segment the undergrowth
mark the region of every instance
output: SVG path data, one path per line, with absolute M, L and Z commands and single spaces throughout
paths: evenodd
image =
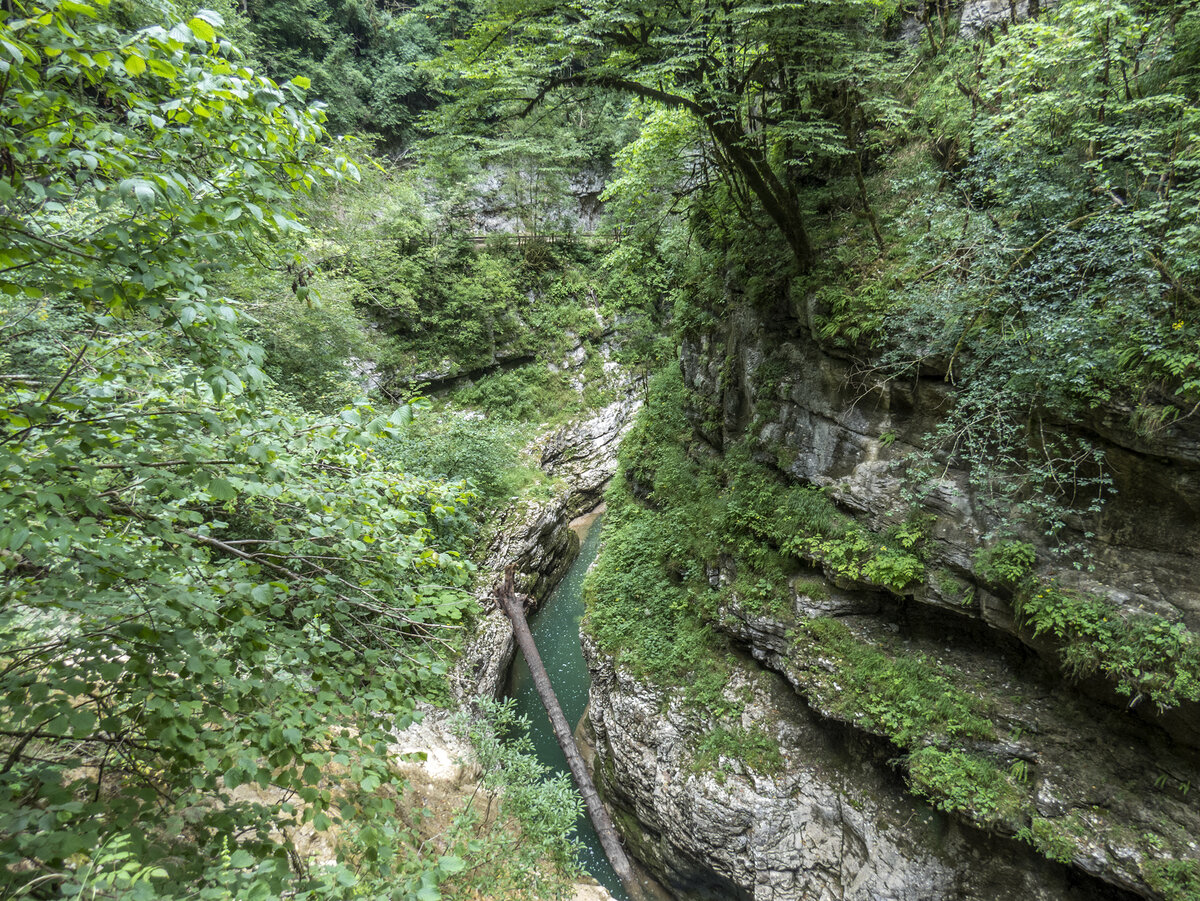
M 1200 644 L 1186 627 L 1153 614 L 1124 612 L 1098 597 L 1062 588 L 1054 580 L 1030 578 L 1017 591 L 1014 604 L 1022 622 L 1033 629 L 1034 635 L 1050 635 L 1058 641 L 1064 667 L 1077 678 L 1100 672 L 1115 682 L 1118 691 L 1131 699 L 1131 706 L 1149 698 L 1161 709 L 1171 708 L 1183 702 L 1200 700 Z
M 993 739 L 996 732 L 981 700 L 955 687 L 926 655 L 895 656 L 853 635 L 846 625 L 831 617 L 806 620 L 795 626 L 795 646 L 808 658 L 834 662 L 834 676 L 811 684 L 833 710 L 863 728 L 884 734 L 902 748 L 912 747 L 915 743 L 933 737 Z
M 927 745 L 908 757 L 909 775 L 914 789 L 943 811 L 964 814 L 986 825 L 1014 822 L 1027 814 L 1027 795 L 1014 782 L 1012 777 L 991 760 L 962 750 L 947 750 Z
M 1194 633 L 1181 624 L 1150 613 L 1123 610 L 1097 596 L 1062 587 L 1055 579 L 1038 576 L 1034 571 L 1036 552 L 1031 544 L 1008 540 L 980 549 L 975 556 L 975 571 L 984 579 L 1010 592 L 1019 621 L 1037 636 L 1047 636 L 1056 640 L 1064 669 L 1077 679 L 1098 673 L 1112 679 L 1119 693 L 1131 698 L 1131 706 L 1148 699 L 1164 710 L 1184 702 L 1200 700 L 1200 647 Z
M 691 767 L 692 773 L 715 772 L 719 781 L 723 783 L 725 774 L 732 771 L 731 761 L 740 761 L 756 772 L 771 775 L 783 771 L 784 759 L 774 738 L 760 726 L 746 728 L 740 725 L 730 727 L 718 726 L 702 738 L 695 749 Z
M 1196 901 L 1200 896 L 1200 862 L 1193 860 L 1167 859 L 1149 861 L 1145 868 L 1145 876 L 1148 884 L 1167 901 Z

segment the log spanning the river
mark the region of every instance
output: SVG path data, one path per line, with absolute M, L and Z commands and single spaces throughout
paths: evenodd
M 511 564 L 506 569 L 504 582 L 497 595 L 502 608 L 512 623 L 517 643 L 529 667 L 534 685 L 548 714 L 557 740 L 566 758 L 575 783 L 584 800 L 589 815 L 610 864 L 633 901 L 647 901 L 648 896 L 635 875 L 610 816 L 603 805 L 574 739 L 573 733 L 560 706 L 527 624 L 522 603 L 515 596 L 513 568 Z

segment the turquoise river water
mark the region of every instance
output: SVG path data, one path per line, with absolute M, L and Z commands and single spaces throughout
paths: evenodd
M 558 586 L 530 621 L 530 629 L 567 721 L 573 726 L 577 725 L 586 710 L 590 680 L 579 641 L 580 623 L 584 610 L 581 588 L 584 577 L 598 552 L 602 519 L 596 518 L 582 537 L 582 545 L 578 557 Z M 530 734 L 538 759 L 555 771 L 569 774 L 567 762 L 554 736 L 548 717 L 535 689 L 523 656 L 518 653 L 512 666 L 509 694 L 516 699 L 518 712 L 527 717 L 530 723 Z M 584 845 L 583 864 L 587 871 L 619 901 L 627 901 L 627 896 L 606 858 L 588 817 L 583 812 L 576 825 L 577 835 Z

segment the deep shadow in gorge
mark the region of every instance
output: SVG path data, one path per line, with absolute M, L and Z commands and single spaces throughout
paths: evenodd
M 579 554 L 553 592 L 530 619 L 530 628 L 567 720 L 573 725 L 580 721 L 587 707 L 590 680 L 579 642 L 580 621 L 583 614 L 582 583 L 599 550 L 602 527 L 602 509 L 585 515 L 572 524 L 581 540 Z M 553 771 L 568 773 L 568 767 L 532 681 L 528 665 L 519 653 L 513 660 L 506 694 L 516 700 L 517 712 L 529 720 L 529 736 L 538 759 Z M 627 901 L 627 897 L 616 874 L 605 856 L 599 840 L 585 812 L 581 812 L 576 825 L 577 834 L 583 846 L 581 857 L 585 869 L 619 901 Z

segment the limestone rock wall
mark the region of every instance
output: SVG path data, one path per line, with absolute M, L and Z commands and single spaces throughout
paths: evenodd
M 518 590 L 536 606 L 545 599 L 578 554 L 579 541 L 568 525 L 577 516 L 602 502 L 604 488 L 615 473 L 620 437 L 628 430 L 642 402 L 636 385 L 624 382 L 620 397 L 585 419 L 564 426 L 546 438 L 540 452 L 541 468 L 562 481 L 563 489 L 548 501 L 528 503 L 508 509 L 501 517 L 477 582 L 479 600 L 485 613 L 450 676 L 455 695 L 464 701 L 477 696 L 498 697 L 504 686 L 515 649 L 511 625 L 503 612 L 496 608 L 491 592 L 509 563 L 516 565 Z
M 695 748 L 717 721 L 682 704 L 677 691 L 644 684 L 589 646 L 593 679 L 590 720 L 596 741 L 598 782 L 629 825 L 634 851 L 682 897 L 766 899 L 946 899 L 1191 898 L 1162 875 L 1175 864 L 1191 868 L 1200 857 L 1200 765 L 1200 722 L 1194 702 L 1163 716 L 1148 703 L 1134 709 L 1101 677 L 1080 684 L 1065 675 L 1054 643 L 1032 635 L 1014 619 L 1011 597 L 976 572 L 980 543 L 1001 524 L 1001 515 L 973 485 L 965 463 L 942 461 L 939 480 L 922 504 L 931 518 L 924 580 L 899 593 L 826 575 L 825 589 L 815 598 L 793 584 L 791 612 L 770 617 L 726 604 L 715 623 L 747 654 L 731 692 L 752 692 L 743 719 L 772 733 L 786 761 L 781 772 L 763 776 L 736 761 L 722 761 L 716 772 L 694 766 Z M 795 318 L 739 306 L 731 309 L 720 327 L 683 341 L 682 376 L 698 401 L 689 414 L 695 435 L 717 452 L 748 438 L 759 457 L 799 483 L 824 487 L 840 507 L 874 530 L 899 522 L 910 504 L 896 463 L 921 450 L 954 398 L 939 366 L 908 382 L 880 383 L 851 361 L 815 343 Z M 1103 447 L 1115 490 L 1097 517 L 1073 516 L 1067 530 L 1092 543 L 1094 572 L 1079 572 L 1055 563 L 1038 533 L 1021 536 L 1040 547 L 1039 574 L 1097 595 L 1126 610 L 1150 612 L 1200 631 L 1200 426 L 1188 420 L 1148 438 L 1130 429 L 1128 410 L 1098 409 L 1084 422 L 1049 422 Z M 890 743 L 887 733 L 838 706 L 844 676 L 836 664 L 794 639 L 795 625 L 815 616 L 834 616 L 862 642 L 935 661 L 955 686 L 979 699 L 997 738 L 965 746 L 1013 772 L 1025 822 L 1045 828 L 1058 844 L 1049 851 L 1010 823 L 933 810 L 909 790 L 904 752 Z M 734 582 L 729 560 L 709 576 L 714 588 Z M 968 594 L 949 592 L 936 573 L 949 573 Z
M 926 438 L 951 404 L 953 389 L 936 369 L 911 382 L 879 382 L 860 374 L 853 362 L 828 354 L 800 331 L 782 334 L 754 310 L 743 306 L 731 314 L 723 331 L 684 340 L 681 361 L 685 382 L 703 401 L 705 408 L 720 411 L 718 428 L 698 410 L 692 413 L 698 431 L 719 450 L 727 441 L 748 437 L 793 480 L 827 488 L 838 503 L 876 528 L 888 525 L 907 508 L 897 464 L 928 444 Z M 1200 632 L 1200 423 L 1190 420 L 1162 431 L 1152 439 L 1136 434 L 1128 424 L 1128 412 L 1115 408 L 1097 411 L 1088 423 L 1050 423 L 1080 433 L 1103 449 L 1114 487 L 1098 517 L 1067 523 L 1068 539 L 1082 540 L 1091 531 L 1094 572 L 1079 573 L 1067 567 L 1046 570 L 1070 586 L 1103 594 L 1114 603 L 1153 612 Z M 945 568 L 974 580 L 974 556 L 984 536 L 994 533 L 1003 521 L 971 484 L 966 470 L 948 465 L 925 504 L 936 518 L 927 570 Z M 915 600 L 981 619 L 994 628 L 1016 633 L 1008 604 L 979 583 L 978 602 L 967 609 L 942 597 L 936 585 L 927 584 L 914 593 Z M 767 370 L 785 374 L 765 384 L 759 374 Z M 1023 537 L 1037 544 L 1041 536 L 1032 531 Z
M 752 696 L 743 716 L 746 727 L 758 725 L 772 731 L 786 757 L 781 772 L 759 775 L 734 760 L 722 760 L 717 771 L 695 772 L 691 750 L 713 724 L 701 711 L 689 710 L 668 692 L 636 680 L 584 640 L 593 680 L 589 717 L 597 752 L 596 777 L 634 853 L 682 898 L 769 901 L 984 901 L 1044 901 L 1124 898 L 1126 893 L 1046 860 L 1011 839 L 997 840 L 942 814 L 907 793 L 887 763 L 888 749 L 824 722 L 783 685 L 748 663 L 740 668 L 728 688 L 730 699 Z

